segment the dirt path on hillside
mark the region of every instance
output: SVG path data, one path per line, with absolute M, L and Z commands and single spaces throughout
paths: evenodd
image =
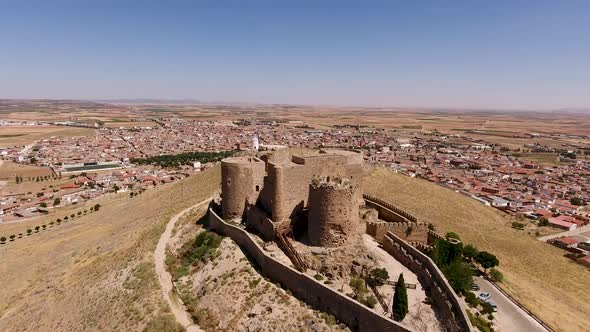
M 186 311 L 184 305 L 173 289 L 173 284 L 171 276 L 166 269 L 165 261 L 166 255 L 166 247 L 172 233 L 174 227 L 179 218 L 194 208 L 207 203 L 211 200 L 211 197 L 181 211 L 170 219 L 164 232 L 159 239 L 154 255 L 156 272 L 163 292 L 164 297 L 177 321 L 179 323 L 185 328 L 187 332 L 203 332 L 194 322 Z

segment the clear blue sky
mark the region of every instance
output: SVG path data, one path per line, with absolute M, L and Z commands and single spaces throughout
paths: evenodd
M 0 98 L 58 98 L 91 99 L 140 98 L 196 99 L 211 101 L 351 105 L 370 105 L 510 109 L 555 109 L 567 107 L 590 107 L 590 1 L 475 1 L 279 1 L 104 1 L 0 1 Z

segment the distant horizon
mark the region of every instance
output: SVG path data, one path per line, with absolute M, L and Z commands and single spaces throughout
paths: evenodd
M 134 99 L 189 99 L 240 103 L 319 105 L 338 105 L 354 107 L 386 107 L 503 110 L 531 110 L 590 109 L 590 45 L 587 41 L 590 34 L 590 2 L 546 0 L 532 2 L 520 0 L 481 2 L 462 0 L 442 3 L 437 1 L 418 2 L 371 0 L 282 1 L 258 0 L 191 1 L 174 0 L 164 3 L 156 1 L 56 1 L 23 0 L 0 4 L 0 36 L 4 46 L 0 56 L 0 98 L 32 99 L 41 96 L 52 99 L 99 100 Z
M 461 112 L 528 112 L 533 113 L 537 112 L 541 113 L 558 112 L 590 114 L 590 107 L 574 107 L 570 108 L 566 107 L 557 109 L 511 109 L 489 108 L 469 108 L 453 107 L 409 106 L 387 105 L 349 105 L 327 104 L 287 103 L 273 103 L 238 101 L 211 101 L 189 98 L 172 99 L 162 98 L 140 98 L 98 99 L 51 98 L 0 98 L 0 101 L 40 101 L 61 102 L 91 102 L 118 105 L 155 105 L 186 106 L 197 105 L 201 106 L 214 105 L 257 106 L 283 106 L 306 107 L 323 107 L 346 108 L 382 109 L 401 110 L 426 111 Z

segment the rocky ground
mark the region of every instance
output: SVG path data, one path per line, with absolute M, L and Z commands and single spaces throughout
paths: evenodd
M 196 322 L 203 329 L 208 331 L 348 331 L 347 327 L 337 323 L 333 316 L 314 310 L 271 281 L 262 277 L 234 241 L 224 237 L 212 259 L 192 267 L 187 275 L 180 277 L 176 282 L 177 289 Z M 183 242 L 190 241 L 198 234 L 204 231 L 201 226 L 189 222 L 181 223 L 175 233 L 170 250 L 172 255 L 181 250 Z

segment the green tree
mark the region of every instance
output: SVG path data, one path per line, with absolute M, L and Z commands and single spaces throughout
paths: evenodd
M 42 202 L 41 204 L 40 202 L 40 207 L 45 208 L 47 208 L 47 203 L 46 202 Z
M 10 241 L 14 241 L 14 240 L 16 236 L 17 235 L 10 235 Z
M 40 228 L 40 226 L 35 226 L 35 232 L 38 233 Z
M 470 245 L 466 245 L 463 249 L 463 256 L 469 260 L 471 261 L 472 260 L 476 257 L 479 252 L 479 251 L 475 246 L 468 244 Z
M 487 274 L 487 269 L 492 268 L 498 265 L 499 265 L 499 261 L 496 256 L 488 252 L 484 251 L 480 252 L 479 252 L 475 259 L 477 263 L 479 263 L 484 269 Z
M 99 210 L 101 206 L 100 204 L 95 204 L 94 207 L 94 211 L 99 211 Z
M 543 217 L 541 217 L 540 219 L 539 217 L 538 225 L 541 226 L 548 226 L 549 224 L 549 222 L 547 218 Z
M 491 268 L 490 272 L 490 276 L 493 281 L 498 282 L 502 282 L 503 280 L 503 274 L 498 270 L 494 268 Z
M 393 300 L 392 311 L 392 315 L 395 321 L 402 321 L 405 317 L 408 312 L 408 302 L 407 291 L 402 273 L 399 277 L 395 287 L 395 291 Z
M 457 293 L 464 293 L 468 292 L 470 288 L 473 283 L 473 273 L 471 269 L 468 264 L 462 261 L 457 260 L 453 262 L 447 266 L 442 268 L 443 272 L 450 284 Z
M 451 238 L 456 239 L 460 241 L 461 239 L 458 234 L 457 234 L 454 232 L 448 232 L 446 235 L 447 240 L 449 238 Z
M 6 241 L 6 237 L 2 236 L 1 238 L 0 236 L 0 243 L 5 243 Z
M 57 206 L 61 204 L 61 199 L 58 197 L 54 199 L 53 204 L 55 206 Z
M 579 197 L 573 197 L 569 199 L 570 203 L 570 204 L 579 206 L 584 204 L 583 200 Z
M 31 229 L 27 229 L 27 236 L 31 234 L 32 232 L 32 230 Z
M 363 296 L 367 291 L 366 285 L 365 281 L 361 278 L 352 278 L 349 284 L 353 291 L 354 295 L 357 300 L 361 299 Z
M 385 284 L 389 279 L 389 275 L 386 269 L 384 268 L 376 268 L 372 270 L 371 269 L 368 280 L 369 284 L 376 286 L 379 286 Z

